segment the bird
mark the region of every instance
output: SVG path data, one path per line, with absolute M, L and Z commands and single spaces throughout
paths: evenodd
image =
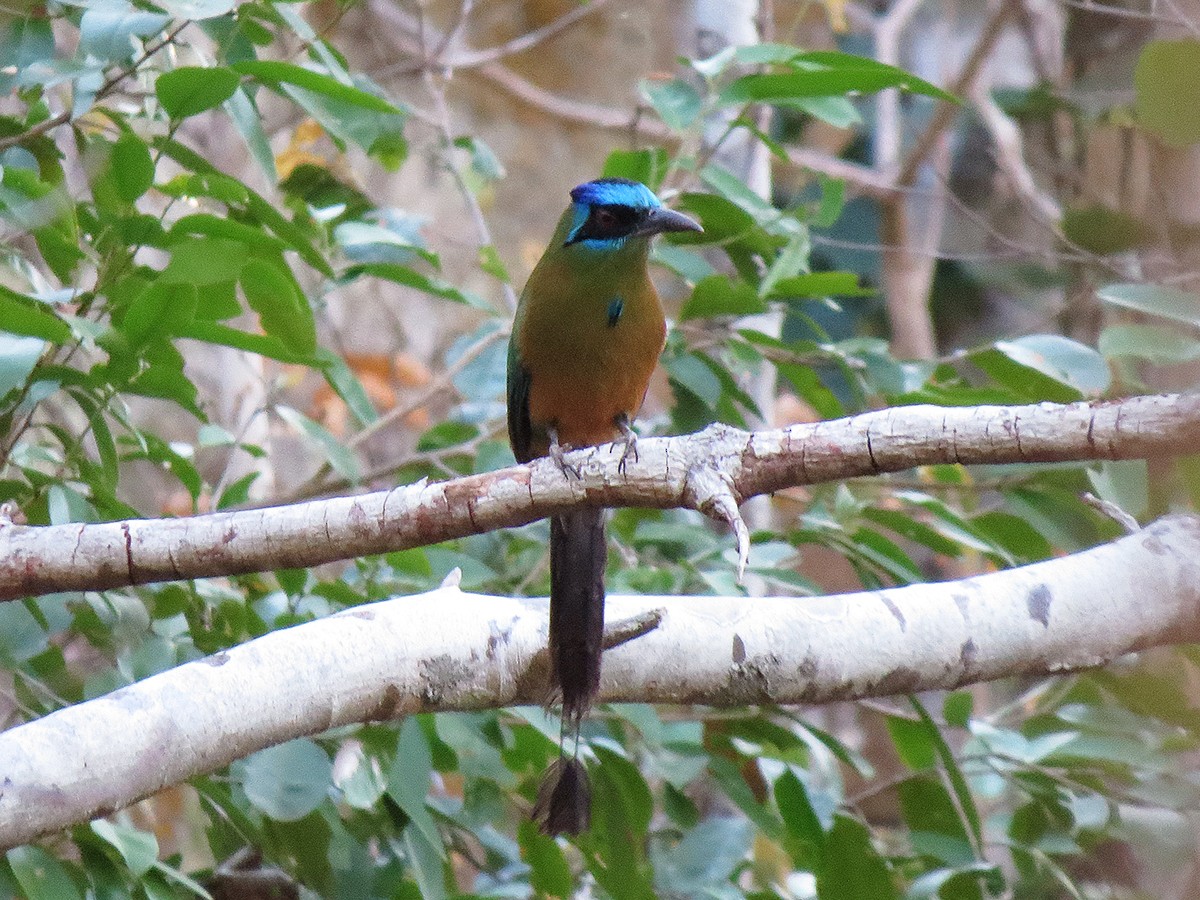
M 663 232 L 703 231 L 698 222 L 668 207 L 643 183 L 609 176 L 575 186 L 549 244 L 528 279 L 516 308 L 507 359 L 507 426 L 514 457 L 523 463 L 548 454 L 567 478 L 580 474 L 563 456 L 565 450 L 613 443 L 623 446 L 621 468 L 637 449 L 632 426 L 665 343 L 666 327 L 662 306 L 647 269 L 651 238 Z M 532 815 L 543 834 L 578 834 L 590 823 L 590 783 L 578 755 L 579 728 L 599 689 L 604 617 L 606 548 L 604 509 L 587 505 L 552 517 L 550 529 L 550 618 L 548 639 L 552 690 L 562 699 L 562 732 L 559 756 L 544 777 Z M 564 740 L 568 728 L 574 728 L 574 750 L 568 758 Z

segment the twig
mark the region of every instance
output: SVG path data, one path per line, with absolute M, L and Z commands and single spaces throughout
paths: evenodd
M 395 422 L 404 418 L 416 410 L 428 404 L 451 383 L 453 379 L 497 340 L 507 338 L 511 328 L 507 326 L 490 332 L 479 339 L 460 354 L 458 358 L 442 372 L 419 393 L 403 405 L 399 405 L 388 411 L 347 440 L 346 445 L 352 449 L 358 446 L 382 429 Z
M 124 69 L 104 82 L 95 95 L 93 103 L 98 102 L 108 96 L 123 80 L 136 72 L 148 59 L 173 42 L 182 30 L 191 24 L 191 20 L 185 20 L 165 35 L 161 41 L 146 48 L 136 60 Z M 56 116 L 39 123 L 23 132 L 0 140 L 0 151 L 44 134 L 71 121 L 72 110 L 68 109 Z
M 1053 225 L 1062 219 L 1062 209 L 1054 199 L 1039 188 L 1024 158 L 1023 140 L 1020 130 L 995 102 L 990 95 L 990 85 L 981 79 L 971 89 L 968 94 L 975 106 L 980 120 L 988 132 L 996 151 L 996 163 L 1009 182 L 1016 194 L 1040 217 Z
M 455 54 L 450 60 L 440 61 L 444 65 L 456 69 L 476 67 L 499 60 L 507 56 L 526 51 L 561 32 L 582 19 L 604 8 L 611 0 L 590 0 L 563 14 L 546 25 L 492 48 L 466 51 Z
M 899 90 L 893 89 L 881 92 L 875 101 L 876 119 L 874 134 L 874 159 L 876 167 L 882 171 L 891 171 L 899 163 L 902 138 L 899 111 Z M 924 0 L 899 0 L 890 10 L 874 24 L 875 54 L 879 62 L 891 65 L 899 65 L 899 39 Z
M 666 609 L 657 608 L 634 616 L 614 622 L 605 626 L 602 642 L 603 650 L 610 650 L 643 636 L 658 628 L 661 624 L 666 614 Z
M 445 94 L 445 84 L 437 81 L 430 66 L 426 65 L 423 70 L 423 81 L 434 104 L 434 110 L 444 146 L 444 161 L 455 181 L 473 223 L 482 247 L 494 247 L 494 241 L 482 209 L 453 156 L 454 142 L 450 113 Z M 517 305 L 517 297 L 509 280 L 501 280 L 501 289 L 509 310 L 514 311 Z M 426 30 L 422 24 L 421 37 L 421 57 L 427 60 Z
M 952 94 L 960 95 L 969 93 L 970 89 L 1016 10 L 1017 4 L 1008 0 L 1004 0 L 987 22 L 959 75 L 949 89 Z M 943 134 L 963 107 L 959 104 L 946 100 L 940 100 L 925 130 L 918 138 L 912 150 L 906 159 L 896 180 L 899 186 L 911 186 L 915 181 L 919 169 L 938 144 Z
M 1113 502 L 1105 500 L 1089 492 L 1085 492 L 1080 496 L 1083 501 L 1120 525 L 1127 534 L 1134 534 L 1142 529 L 1135 517 Z

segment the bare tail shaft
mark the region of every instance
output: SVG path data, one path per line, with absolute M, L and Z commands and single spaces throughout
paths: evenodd
M 561 690 L 564 720 L 577 723 L 586 713 L 599 689 L 604 619 L 604 573 L 607 554 L 603 509 L 587 507 L 552 518 L 550 546 L 551 592 L 549 638 L 553 683 Z

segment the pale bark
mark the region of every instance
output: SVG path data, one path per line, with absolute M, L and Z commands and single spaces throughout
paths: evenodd
M 601 700 L 725 705 L 814 703 L 943 688 L 1019 674 L 1044 674 L 1096 666 L 1146 646 L 1200 640 L 1200 518 L 1170 517 L 1112 543 L 1064 558 L 958 581 L 812 599 L 782 598 L 610 596 L 607 616 L 611 624 L 656 611 L 657 628 L 606 653 Z M 279 742 L 355 722 L 390 719 L 415 712 L 538 703 L 546 698 L 546 601 L 469 595 L 447 584 L 436 591 L 355 608 L 324 619 L 277 632 L 0 734 L 0 845 L 11 846 L 115 810 L 163 788 Z
M 1113 401 L 1002 407 L 896 407 L 842 419 L 751 433 L 716 426 L 694 435 L 639 440 L 637 457 L 621 472 L 619 450 L 604 446 L 567 455 L 582 477 L 568 477 L 549 459 L 440 483 L 420 483 L 375 493 L 269 508 L 181 518 L 35 527 L 0 523 L 0 600 L 65 590 L 96 590 L 175 579 L 206 577 L 313 565 L 370 554 L 395 551 L 531 522 L 585 502 L 600 505 L 698 509 L 735 527 L 743 555 L 747 537 L 736 507 L 747 498 L 795 486 L 895 471 L 936 463 L 985 464 L 1145 458 L 1193 452 L 1200 443 L 1200 395 L 1161 395 Z

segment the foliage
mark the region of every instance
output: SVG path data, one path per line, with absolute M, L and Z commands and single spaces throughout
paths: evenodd
M 0 86 L 12 99 L 0 122 L 0 493 L 36 524 L 103 520 L 165 511 L 138 507 L 129 485 L 151 466 L 183 493 L 176 514 L 317 494 L 373 482 L 361 444 L 385 426 L 358 371 L 321 336 L 329 297 L 382 281 L 472 312 L 475 324 L 443 359 L 461 400 L 381 477 L 401 481 L 488 469 L 512 461 L 500 439 L 505 265 L 485 240 L 472 278 L 451 279 L 409 215 L 378 206 L 346 171 L 315 158 L 282 167 L 260 123 L 263 108 L 285 109 L 369 167 L 407 166 L 411 98 L 390 96 L 312 28 L 294 5 L 256 0 L 85 0 L 7 19 L 0 28 Z M 541 837 L 525 819 L 559 730 L 541 709 L 412 716 L 398 724 L 341 729 L 271 748 L 128 813 L 78 826 L 54 842 L 10 850 L 0 868 L 0 896 L 209 896 L 230 876 L 219 865 L 249 845 L 313 897 L 569 896 L 583 880 L 601 897 L 1089 897 L 1088 865 L 1116 842 L 1154 841 L 1140 822 L 1169 822 L 1198 799 L 1184 756 L 1198 747 L 1186 686 L 1200 660 L 1185 652 L 1178 666 L 1126 669 L 1003 688 L 1008 701 L 981 709 L 968 691 L 863 708 L 864 727 L 883 728 L 899 762 L 885 778 L 845 734 L 795 710 L 719 710 L 610 706 L 586 724 L 582 740 L 597 792 L 594 827 L 572 844 Z M 929 362 L 894 359 L 880 333 L 880 299 L 858 271 L 819 264 L 813 241 L 844 213 L 844 184 L 821 178 L 795 196 L 760 198 L 722 161 L 721 146 L 744 134 L 786 160 L 789 120 L 861 129 L 870 108 L 852 98 L 897 86 L 932 101 L 949 95 L 908 73 L 859 56 L 761 43 L 690 61 L 681 76 L 646 80 L 641 94 L 679 147 L 613 151 L 603 174 L 642 179 L 703 223 L 704 234 L 673 236 L 654 256 L 685 294 L 662 359 L 675 402 L 655 428 L 684 433 L 718 421 L 750 428 L 776 413 L 749 385 L 764 370 L 811 415 L 831 418 L 885 405 L 1009 403 L 1119 396 L 1145 387 L 1150 368 L 1200 359 L 1195 297 L 1175 288 L 1114 282 L 1100 293 L 1106 304 L 1143 315 L 1103 329 L 1094 345 L 1051 332 L 987 341 Z M 35 598 L 0 607 L 0 659 L 11 674 L 13 715 L 33 718 L 272 631 L 365 602 L 430 588 L 457 566 L 467 589 L 545 594 L 546 526 L 542 524 L 324 569 Z M 1173 489 L 1198 494 L 1194 460 L 1164 474 L 1135 463 L 1083 466 L 929 467 L 895 480 L 821 487 L 755 535 L 750 571 L 764 591 L 801 597 L 823 590 L 809 556 L 836 553 L 865 588 L 1025 563 L 1090 545 L 1116 533 L 1078 498 L 1088 488 L 1140 515 L 1163 510 Z M 262 445 L 221 425 L 189 361 L 201 346 L 239 350 L 273 372 L 312 371 L 346 406 L 352 426 L 339 432 L 272 391 L 265 410 L 325 462 L 291 497 L 254 494 Z M 728 539 L 684 513 L 619 510 L 611 530 L 622 555 L 609 589 L 624 592 L 736 594 Z M 1149 49 L 1137 71 L 1138 114 L 1173 141 L 1195 137 L 1154 90 L 1195 55 L 1187 43 Z M 483 193 L 504 169 L 481 136 L 449 134 L 438 151 L 470 192 Z M 257 172 L 232 173 L 197 138 L 216 120 L 235 128 Z M 172 807 L 183 843 L 145 818 Z M 761 129 L 760 103 L 777 110 L 776 128 Z M 778 313 L 783 327 L 772 333 L 757 316 Z M 245 474 L 231 476 L 233 458 L 251 459 Z M 1096 220 L 1075 216 L 1080 235 Z

